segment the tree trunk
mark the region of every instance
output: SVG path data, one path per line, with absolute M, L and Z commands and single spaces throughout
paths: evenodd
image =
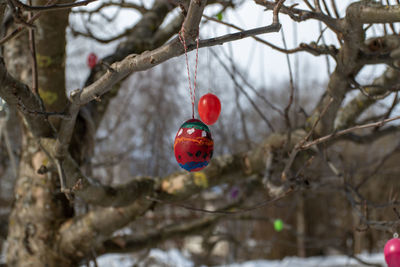
M 50 173 L 42 174 L 38 174 L 38 170 L 42 165 L 46 165 L 48 159 L 35 141 L 31 137 L 24 138 L 22 158 L 19 167 L 19 172 L 14 191 L 15 199 L 9 221 L 7 261 L 9 266 L 74 266 L 73 262 L 59 254 L 57 245 L 55 243 L 57 231 L 59 226 L 67 217 L 71 217 L 72 211 L 64 195 L 57 191 L 57 176 Z
M 298 236 L 297 237 L 297 247 L 298 253 L 297 251 L 298 256 L 303 258 L 306 257 L 306 252 L 305 239 L 306 231 L 305 210 L 304 196 L 301 194 L 297 197 L 298 205 L 296 211 L 296 228 Z

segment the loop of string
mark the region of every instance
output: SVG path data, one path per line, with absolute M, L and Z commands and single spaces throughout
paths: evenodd
M 179 33 L 179 39 L 181 43 L 182 43 L 184 47 L 185 55 L 187 70 L 189 86 L 189 89 L 192 107 L 192 118 L 194 119 L 195 99 L 195 95 L 197 76 L 198 57 L 199 41 L 199 30 L 198 32 L 196 40 L 196 60 L 195 67 L 194 82 L 193 89 L 192 89 L 190 77 L 190 71 L 188 59 L 187 48 L 185 37 L 184 34 L 185 36 L 184 28 L 182 27 L 180 32 Z

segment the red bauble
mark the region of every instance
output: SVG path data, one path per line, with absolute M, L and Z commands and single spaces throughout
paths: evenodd
M 87 58 L 87 65 L 88 65 L 90 69 L 92 69 L 96 66 L 97 62 L 97 58 L 96 54 L 92 53 L 90 53 Z
M 389 267 L 400 267 L 400 239 L 398 238 L 392 238 L 394 239 L 390 239 L 386 244 L 384 248 L 384 254 L 386 262 L 387 263 Z
M 183 124 L 178 131 L 175 138 L 174 147 L 174 151 L 176 159 L 180 166 L 184 169 L 191 172 L 198 171 L 202 169 L 207 166 L 212 156 L 213 152 L 213 141 L 208 127 L 203 123 L 199 120 L 195 119 L 190 119 Z
M 221 111 L 221 105 L 220 101 L 216 95 L 209 93 L 207 94 L 202 96 L 199 101 L 198 105 L 198 109 L 199 115 L 201 119 L 205 124 L 210 125 L 214 124 L 218 119 L 219 115 Z

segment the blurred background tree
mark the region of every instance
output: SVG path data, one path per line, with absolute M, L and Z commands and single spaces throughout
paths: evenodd
M 35 1 L 0 0 L 1 35 L 0 102 L 0 243 L 7 266 L 76 266 L 86 264 L 107 253 L 130 253 L 146 265 L 153 264 L 146 256 L 152 248 L 176 248 L 189 252 L 195 264 L 221 264 L 260 258 L 277 259 L 292 255 L 301 256 L 343 254 L 356 258 L 357 253 L 381 251 L 385 242 L 399 229 L 398 196 L 398 103 L 400 43 L 398 23 L 400 6 L 397 1 L 312 1 L 202 1 L 157 0 L 153 1 Z M 173 141 L 179 126 L 191 115 L 183 47 L 177 36 L 184 32 L 189 51 L 195 50 L 198 29 L 200 37 L 198 97 L 210 91 L 218 95 L 222 103 L 221 118 L 211 129 L 215 145 L 214 157 L 209 166 L 198 173 L 181 172 L 173 155 Z M 269 21 L 245 30 L 230 14 L 244 10 L 249 6 L 263 12 Z M 259 45 L 258 57 L 265 52 L 283 55 L 282 60 L 259 63 L 252 59 L 255 48 L 233 46 L 233 41 L 247 37 Z M 302 27 L 307 31 L 316 25 L 318 34 L 309 42 L 299 42 Z M 95 51 L 99 59 L 91 70 L 86 65 L 86 56 Z M 283 230 L 274 230 L 274 221 L 283 220 Z M 264 64 L 277 70 L 265 71 Z M 245 56 L 249 56 L 248 64 L 242 63 Z M 283 74 L 279 78 L 271 75 L 275 72 Z M 274 44 L 265 41 L 278 39 Z

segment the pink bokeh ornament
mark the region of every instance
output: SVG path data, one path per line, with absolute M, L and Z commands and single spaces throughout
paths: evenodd
M 384 252 L 385 260 L 388 265 L 388 267 L 400 267 L 400 240 L 398 237 L 397 239 L 397 234 L 395 234 L 395 237 L 389 240 L 386 244 L 384 248 Z

